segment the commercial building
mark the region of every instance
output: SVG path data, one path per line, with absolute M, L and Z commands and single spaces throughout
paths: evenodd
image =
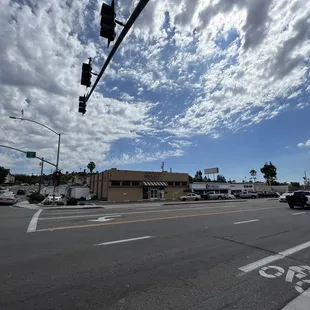
M 98 199 L 109 201 L 131 201 L 154 200 L 177 200 L 188 190 L 189 182 L 189 177 L 187 173 L 161 172 L 138 171 L 126 170 L 119 170 L 113 167 L 112 169 L 97 173 L 90 176 L 90 188 L 93 196 L 97 196 Z
M 198 194 L 204 194 L 210 191 L 215 190 L 219 190 L 223 193 L 230 193 L 234 194 L 242 192 L 276 192 L 283 193 L 289 191 L 289 185 L 270 186 L 264 183 L 230 183 L 208 182 L 195 182 L 192 184 L 190 184 L 190 190 Z

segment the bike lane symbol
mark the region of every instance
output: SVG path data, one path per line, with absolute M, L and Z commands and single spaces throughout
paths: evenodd
M 305 291 L 303 287 L 305 284 L 310 284 L 310 280 L 305 278 L 310 276 L 310 267 L 308 266 L 290 266 L 286 274 L 285 281 L 291 283 L 294 281 L 294 278 L 297 278 L 298 280 L 295 286 L 296 291 L 301 294 L 301 293 L 305 293 Z M 276 266 L 265 266 L 260 269 L 259 272 L 260 275 L 266 278 L 272 279 L 274 278 L 281 277 L 285 272 L 285 271 L 282 267 Z M 306 295 L 310 297 L 310 293 L 306 293 L 308 294 Z

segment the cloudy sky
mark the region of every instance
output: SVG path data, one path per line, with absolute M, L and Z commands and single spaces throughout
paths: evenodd
M 217 167 L 228 178 L 242 180 L 251 169 L 259 170 L 266 161 L 272 161 L 278 167 L 278 176 L 281 181 L 301 180 L 304 170 L 310 168 L 310 129 L 309 125 L 310 105 L 310 73 L 309 68 L 310 46 L 310 2 L 306 0 L 150 0 L 119 49 L 88 103 L 87 112 L 84 116 L 78 113 L 78 97 L 85 93 L 85 88 L 80 85 L 81 64 L 93 56 L 93 71 L 99 71 L 109 52 L 106 41 L 99 36 L 100 10 L 102 1 L 92 0 L 18 0 L 0 0 L 0 103 L 0 144 L 31 151 L 53 162 L 56 158 L 57 136 L 45 129 L 28 122 L 9 119 L 9 115 L 22 116 L 39 121 L 62 133 L 60 167 L 64 171 L 82 171 L 90 160 L 95 161 L 98 171 L 111 168 L 160 171 L 161 162 L 174 171 L 193 174 L 198 169 Z M 0 165 L 10 168 L 13 173 L 22 172 L 39 173 L 38 160 L 27 159 L 19 153 L 0 148 Z M 117 19 L 126 22 L 138 0 L 117 0 Z M 118 35 L 122 28 L 117 27 Z

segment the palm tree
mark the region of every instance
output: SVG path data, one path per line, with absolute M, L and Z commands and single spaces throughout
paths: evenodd
M 92 161 L 90 161 L 87 166 L 87 167 L 90 171 L 91 175 L 96 166 L 94 162 Z
M 257 171 L 253 169 L 249 172 L 249 173 L 253 179 L 254 180 L 254 184 L 256 180 Z

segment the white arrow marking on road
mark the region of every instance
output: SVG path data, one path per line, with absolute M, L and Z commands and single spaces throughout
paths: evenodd
M 114 216 L 109 216 L 99 217 L 98 219 L 94 220 L 90 220 L 88 221 L 99 222 L 105 222 L 110 221 L 116 218 L 121 217 L 121 215 L 112 215 Z

